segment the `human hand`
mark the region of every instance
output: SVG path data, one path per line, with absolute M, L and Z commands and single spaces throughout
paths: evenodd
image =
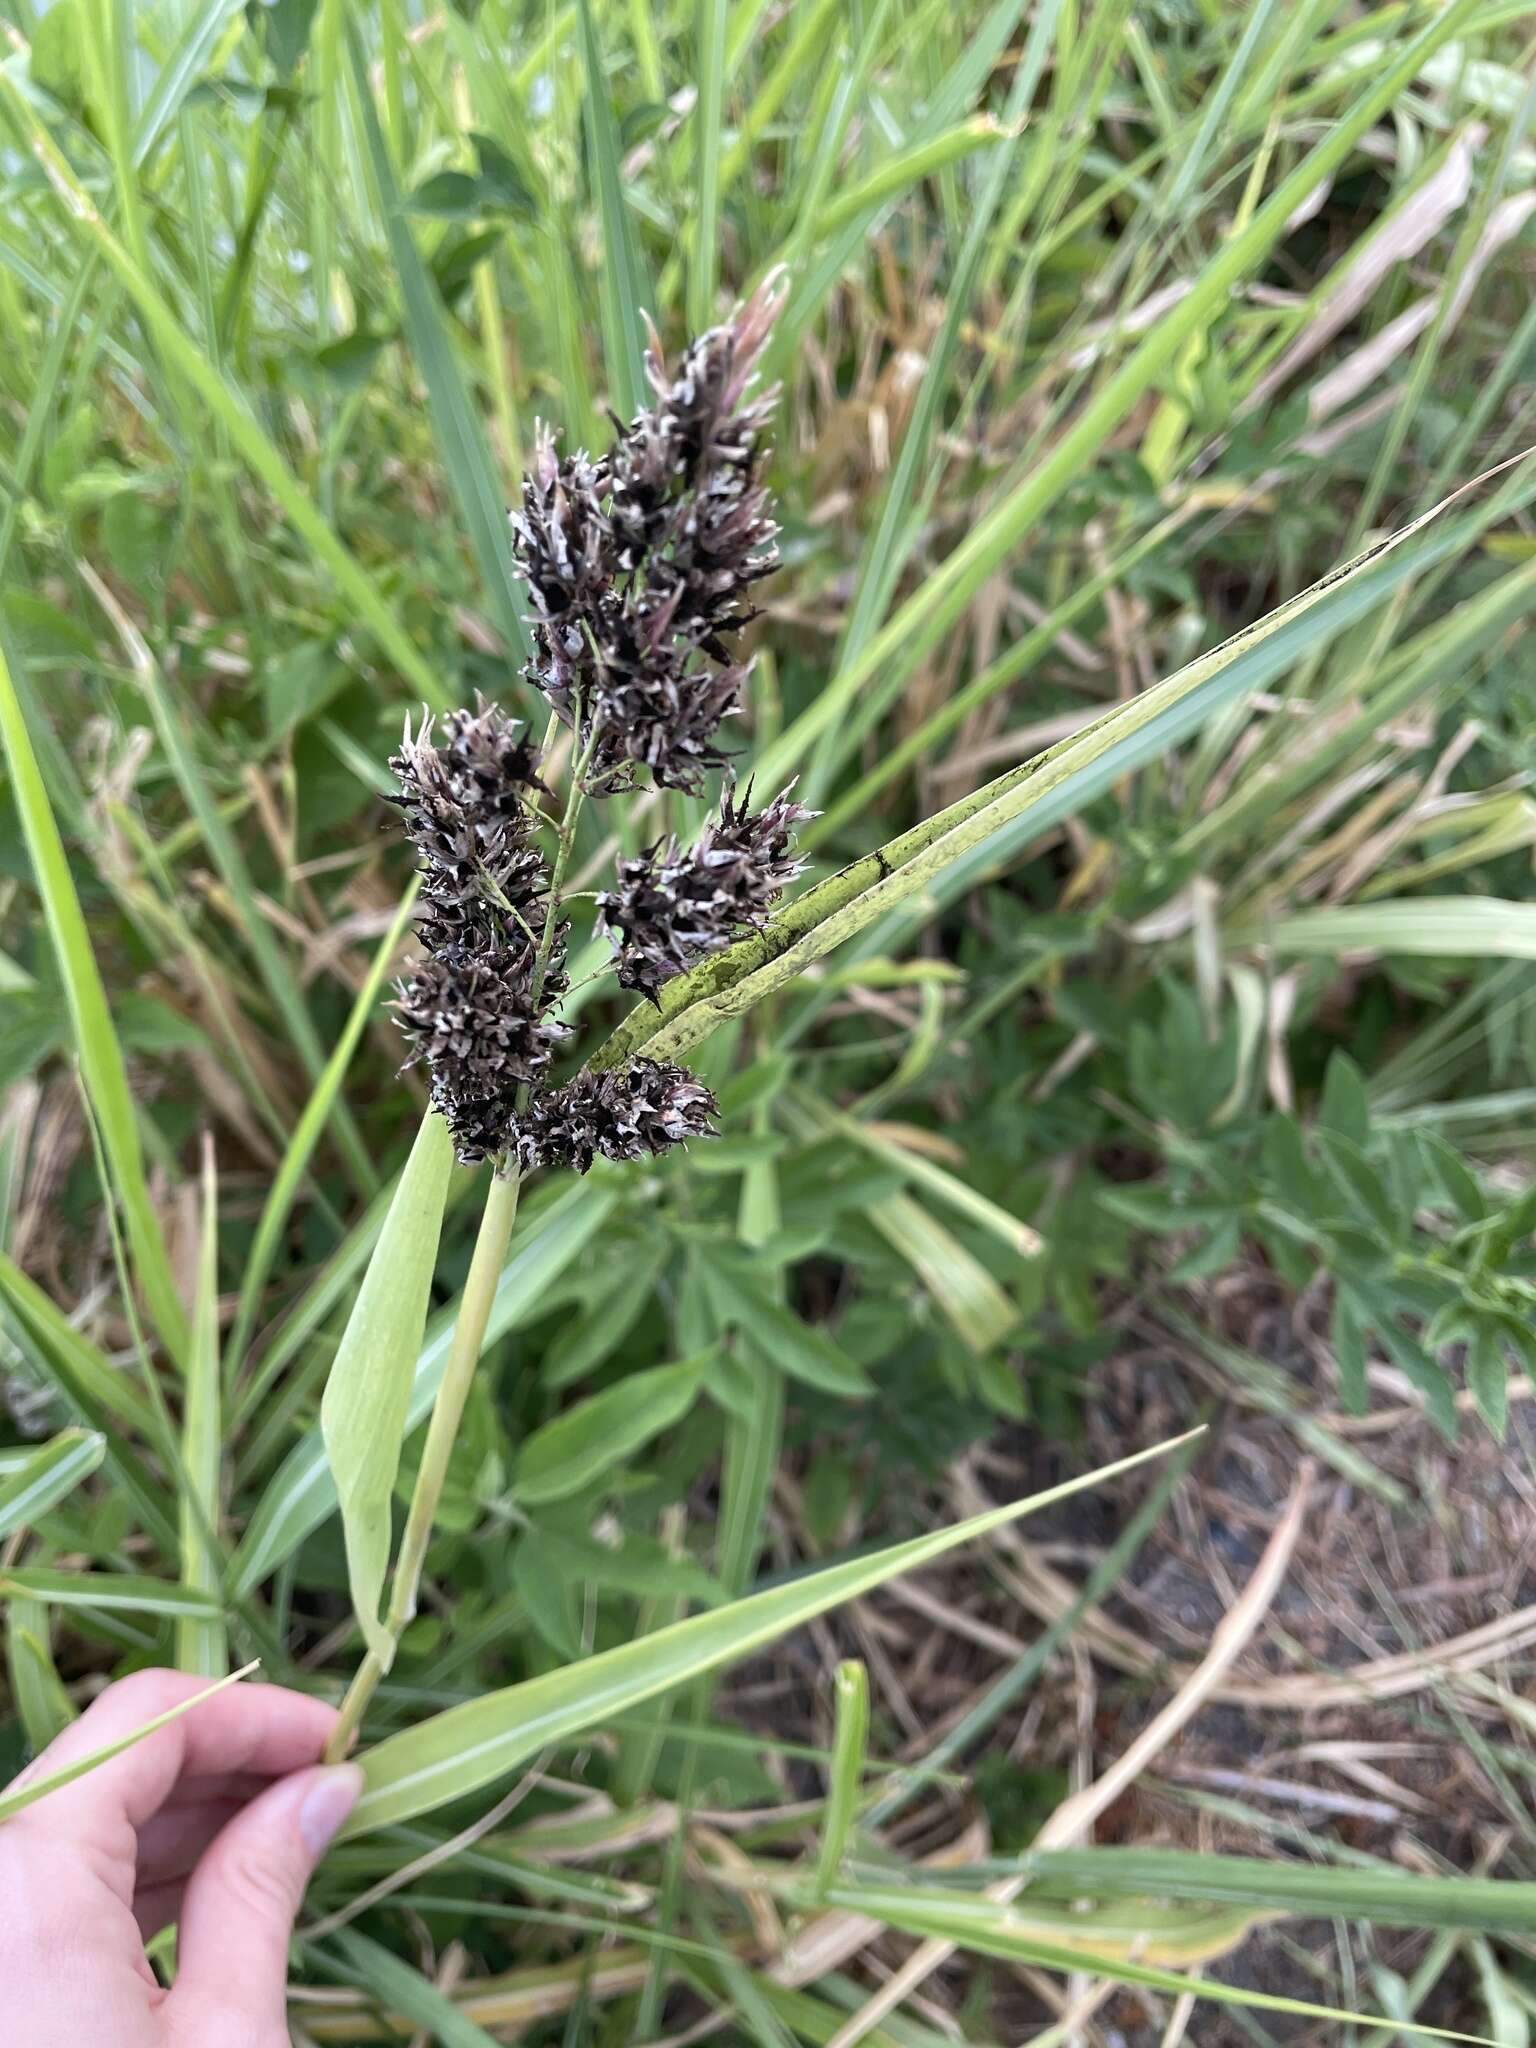
M 285 1997 L 289 1937 L 311 1872 L 359 1795 L 362 1774 L 354 1764 L 314 1769 L 337 1718 L 332 1708 L 299 1694 L 267 1685 L 240 1685 L 221 1693 L 0 1825 L 0 1981 L 4 1986 L 0 2036 L 31 2048 L 288 2048 Z M 111 1686 L 16 1782 L 36 1781 L 132 1732 L 207 1687 L 203 1678 L 154 1669 Z M 179 1920 L 177 1976 L 169 1992 L 159 1984 L 145 1956 L 145 1941 Z

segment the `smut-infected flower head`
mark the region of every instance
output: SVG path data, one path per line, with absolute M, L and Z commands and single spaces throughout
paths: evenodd
M 429 718 L 406 736 L 391 764 L 400 786 L 394 800 L 418 857 L 421 876 L 418 929 L 425 956 L 398 990 L 397 1017 L 417 1059 L 427 1063 L 432 1101 L 449 1123 L 459 1156 L 466 1163 L 505 1152 L 518 1092 L 541 1081 L 568 1030 L 546 1014 L 564 987 L 564 927 L 551 931 L 543 973 L 537 973 L 538 939 L 549 913 L 549 875 L 542 853 L 532 841 L 528 796 L 539 784 L 537 756 L 516 722 L 485 702 L 447 716 L 440 741 Z
M 537 1096 L 517 1123 L 516 1155 L 524 1173 L 539 1165 L 566 1167 L 585 1174 L 597 1156 L 617 1161 L 656 1156 L 693 1137 L 712 1135 L 712 1120 L 719 1110 L 711 1091 L 684 1068 L 673 1063 L 637 1058 L 621 1069 L 602 1072 L 584 1070 L 567 1083 Z
M 727 946 L 742 930 L 761 927 L 781 893 L 806 864 L 790 850 L 793 828 L 812 814 L 785 789 L 758 813 L 750 812 L 750 783 L 737 801 L 733 789 L 724 791 L 718 816 L 707 822 L 694 846 L 682 850 L 675 839 L 619 863 L 615 888 L 598 896 L 601 923 L 614 942 L 616 974 L 621 986 L 657 999 L 661 986 L 706 956 Z
M 647 363 L 655 398 L 598 461 L 580 453 L 559 459 L 548 435 L 541 436 L 521 511 L 512 517 L 514 552 L 532 596 L 534 657 L 525 673 L 579 732 L 591 786 L 621 788 L 640 766 L 659 784 L 698 793 L 705 774 L 726 760 L 716 741 L 721 724 L 738 710 L 746 674 L 728 641 L 755 616 L 748 593 L 777 566 L 770 496 L 760 474 L 774 394 L 747 395 L 783 293 L 772 279 L 728 322 L 696 340 L 671 378 L 655 345 Z
M 467 1165 L 508 1152 L 520 1092 L 540 1084 L 570 1029 L 547 1015 L 548 1003 L 563 990 L 563 973 L 547 976 L 538 1002 L 532 989 L 535 949 L 519 937 L 513 944 L 488 944 L 476 952 L 453 946 L 427 954 L 399 991 L 395 1015 L 413 1047 L 414 1058 L 427 1062 L 432 1104 L 449 1124 L 459 1159 Z
M 530 923 L 540 914 L 547 877 L 542 856 L 530 842 L 529 792 L 538 787 L 538 755 L 519 723 L 480 699 L 475 713 L 461 710 L 448 714 L 440 742 L 427 716 L 413 734 L 408 720 L 401 748 L 389 763 L 401 787 L 390 799 L 401 811 L 405 830 L 417 852 L 421 874 L 421 925 L 440 924 L 443 934 L 467 943 L 476 931 L 495 939 L 509 907 Z

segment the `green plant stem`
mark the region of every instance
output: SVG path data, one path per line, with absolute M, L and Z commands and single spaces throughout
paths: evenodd
M 486 1328 L 518 1208 L 520 1178 L 514 1173 L 494 1176 L 483 1212 L 444 1374 L 433 1408 L 404 1533 L 394 1570 L 385 1625 L 393 1646 L 388 1662 L 370 1649 L 353 1678 L 327 1750 L 329 1762 L 343 1758 L 404 1631 L 415 1614 L 420 1581 L 454 1446 L 481 1352 Z

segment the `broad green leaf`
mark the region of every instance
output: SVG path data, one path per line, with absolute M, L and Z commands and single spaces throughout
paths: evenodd
M 780 1304 L 729 1262 L 701 1259 L 696 1266 L 720 1329 L 737 1332 L 750 1349 L 786 1375 L 828 1393 L 854 1399 L 867 1397 L 873 1386 L 863 1368 L 845 1355 L 827 1335 Z
M 87 1774 L 248 1676 L 258 1668 L 257 1662 L 253 1661 L 119 1739 L 75 1761 L 59 1771 L 29 1784 L 0 1794 L 0 1822 Z
M 1465 1367 L 1467 1382 L 1479 1412 L 1494 1436 L 1502 1442 L 1507 1429 L 1508 1415 L 1508 1370 L 1497 1327 L 1480 1320 L 1474 1329 L 1467 1353 Z
M 620 1548 L 614 1548 L 594 1538 L 579 1538 L 562 1529 L 544 1528 L 539 1531 L 541 1549 L 563 1575 L 576 1583 L 609 1587 L 644 1599 L 656 1596 L 690 1600 L 703 1605 L 719 1605 L 729 1597 L 722 1583 L 687 1555 L 672 1555 L 657 1541 L 629 1533 Z
M 537 1750 L 610 1721 L 640 1703 L 752 1652 L 830 1608 L 858 1596 L 902 1572 L 917 1569 L 953 1548 L 1169 1451 L 1182 1437 L 1040 1493 L 952 1526 L 793 1580 L 555 1671 L 468 1702 L 385 1741 L 362 1758 L 366 1781 L 363 1797 L 343 1830 L 343 1837 L 405 1820 L 471 1794 L 504 1776 Z
M 514 1475 L 514 1491 L 522 1502 L 534 1504 L 562 1498 L 580 1491 L 682 1417 L 693 1404 L 715 1354 L 711 1351 L 680 1363 L 638 1372 L 578 1404 L 534 1432 L 523 1445 Z
M 646 1310 L 670 1249 L 665 1240 L 639 1246 L 625 1246 L 622 1259 L 613 1262 L 609 1270 L 584 1268 L 581 1274 L 582 1285 L 572 1315 L 548 1349 L 541 1364 L 541 1383 L 555 1391 L 592 1372 L 618 1351 Z
M 521 1231 L 498 1287 L 485 1338 L 487 1346 L 528 1317 L 548 1286 L 577 1258 L 608 1217 L 616 1200 L 613 1184 L 595 1172 L 560 1195 L 531 1227 Z M 232 1563 L 231 1597 L 244 1598 L 279 1566 L 337 1506 L 336 1490 L 319 1428 L 313 1429 L 287 1458 L 264 1492 Z M 406 1429 L 415 1428 L 429 1413 L 446 1364 L 454 1317 L 451 1309 L 438 1319 L 415 1364 Z
M 178 1363 L 186 1357 L 186 1316 L 173 1279 L 165 1242 L 145 1176 L 137 1119 L 121 1049 L 64 848 L 8 664 L 0 650 L 0 738 L 9 766 L 11 785 L 64 990 L 80 1064 L 112 1170 L 138 1278 L 157 1329 Z
M 47 1606 L 81 1607 L 217 1621 L 221 1611 L 217 1597 L 165 1580 L 130 1574 L 61 1571 L 40 1567 L 17 1567 L 0 1573 L 0 1601 L 19 1597 Z
M 407 1427 L 412 1377 L 421 1349 L 453 1159 L 452 1139 L 442 1118 L 431 1111 L 424 1118 L 398 1184 L 330 1370 L 321 1404 L 321 1430 L 343 1518 L 351 1598 L 366 1642 L 387 1664 L 394 1645 L 378 1614 L 389 1561 L 392 1495 Z
M 105 1439 L 98 1433 L 70 1429 L 29 1455 L 19 1469 L 0 1482 L 0 1538 L 32 1525 L 101 1465 L 105 1452 Z
M 1335 1051 L 1329 1060 L 1318 1118 L 1320 1124 L 1344 1137 L 1358 1148 L 1365 1148 L 1370 1138 L 1371 1117 L 1364 1081 L 1358 1068 L 1343 1051 Z

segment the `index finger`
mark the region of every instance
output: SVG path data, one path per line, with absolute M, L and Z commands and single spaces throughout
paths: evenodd
M 182 1776 L 209 1777 L 235 1772 L 274 1777 L 318 1762 L 336 1720 L 336 1711 L 325 1703 L 277 1686 L 241 1684 L 210 1698 L 26 1811 L 46 1815 L 50 1830 L 97 1832 L 105 1824 L 124 1819 L 137 1828 L 161 1806 Z M 207 1678 L 168 1670 L 140 1672 L 112 1686 L 41 1754 L 17 1782 L 23 1784 L 45 1778 L 132 1733 L 207 1689 Z

